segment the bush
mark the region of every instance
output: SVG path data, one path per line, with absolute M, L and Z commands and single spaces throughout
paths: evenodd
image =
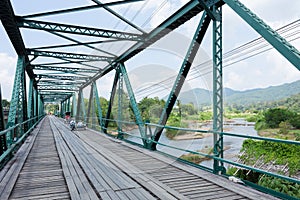
M 255 126 L 255 130 L 259 131 L 260 130 L 267 129 L 268 128 L 268 124 L 267 126 L 266 122 L 262 121 L 257 121 L 259 122 L 256 122 Z
M 284 193 L 290 196 L 297 197 L 295 198 L 300 198 L 300 185 L 296 183 L 292 183 L 278 178 L 268 176 L 264 176 L 259 180 L 258 184 L 264 187 L 266 187 L 274 190 L 278 192 Z
M 290 128 L 291 130 L 291 126 L 289 122 L 281 122 L 279 125 L 280 130 L 279 131 L 280 134 L 284 134 L 287 135 L 289 131 Z
M 276 108 L 272 109 L 267 110 L 264 114 L 264 117 L 265 121 L 268 126 L 268 127 L 273 128 L 278 128 L 280 123 L 285 121 L 289 121 L 289 120 L 294 118 L 295 117 L 295 113 L 286 109 Z

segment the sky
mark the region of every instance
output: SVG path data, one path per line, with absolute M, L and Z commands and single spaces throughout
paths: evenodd
M 173 80 L 181 64 L 183 57 L 200 18 L 200 14 L 188 22 L 176 31 L 134 58 L 125 63 L 128 68 L 128 72 L 133 86 L 134 91 L 140 91 L 137 95 L 143 96 L 143 90 L 148 87 L 169 77 Z M 224 68 L 224 74 L 223 79 L 224 87 L 228 87 L 235 90 L 245 90 L 255 88 L 263 88 L 292 82 L 300 79 L 300 72 L 281 55 L 277 51 L 273 49 L 260 54 L 251 58 L 232 64 L 236 58 L 231 58 L 225 63 L 230 64 Z M 292 22 L 300 19 L 300 0 L 292 0 L 286 3 L 286 0 L 250 0 L 252 1 L 241 0 L 247 7 L 261 18 L 273 29 L 277 29 Z M 227 6 L 223 6 L 223 52 L 225 53 L 239 46 L 259 37 L 259 35 Z M 0 25 L 0 81 L 3 98 L 10 100 L 13 83 L 17 57 L 1 23 Z M 201 50 L 194 63 L 194 69 L 187 79 L 184 90 L 186 90 L 197 87 L 211 89 L 212 85 L 210 69 L 201 67 L 201 63 L 205 62 L 211 58 L 211 28 L 207 33 L 201 46 Z M 150 29 L 156 26 L 168 16 L 172 12 L 176 10 L 187 2 L 186 0 L 149 0 L 143 9 L 143 13 L 150 13 L 157 8 L 157 5 L 161 5 L 161 10 L 145 23 L 145 30 Z M 26 0 L 22 1 L 12 0 L 16 14 L 36 13 L 51 6 L 54 7 L 63 4 L 67 7 L 72 7 L 86 5 L 92 3 L 85 0 L 78 0 L 72 2 L 74 6 L 67 5 L 69 1 L 60 1 L 54 0 L 42 3 L 34 0 Z M 107 97 L 111 89 L 112 81 L 114 74 L 111 73 L 97 81 L 100 92 L 103 96 Z M 128 5 L 120 7 L 113 7 L 114 10 L 131 18 L 134 14 L 140 10 L 144 2 L 133 4 L 127 11 Z M 299 33 L 289 39 L 295 39 L 290 43 L 300 50 L 300 40 L 296 38 L 300 32 L 300 28 L 298 27 L 289 33 Z M 22 37 L 29 38 L 37 45 L 42 41 L 37 40 L 33 41 L 34 34 L 28 32 L 22 31 Z M 109 21 L 108 25 L 103 19 L 103 26 L 114 24 L 117 29 L 123 26 L 116 21 Z M 169 83 L 158 84 L 158 87 L 169 89 L 172 85 L 173 81 Z M 106 13 L 102 11 L 97 14 L 105 19 Z M 142 26 L 143 22 L 138 21 L 144 19 L 137 17 L 135 21 Z M 59 19 L 68 22 L 72 17 L 61 18 Z M 96 21 L 88 21 L 92 25 L 96 24 Z M 52 41 L 50 35 L 47 40 Z M 26 45 L 30 42 L 25 40 Z M 76 6 L 74 2 L 79 2 Z M 80 21 L 85 19 L 75 19 Z

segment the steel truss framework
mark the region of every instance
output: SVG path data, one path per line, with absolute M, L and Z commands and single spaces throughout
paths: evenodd
M 237 0 L 191 0 L 166 19 L 155 28 L 148 32 L 144 31 L 140 27 L 116 12 L 109 7 L 134 2 L 141 0 L 133 0 L 121 1 L 103 4 L 97 0 L 92 0 L 96 5 L 91 5 L 22 16 L 16 16 L 10 0 L 1 0 L 0 5 L 0 19 L 18 55 L 18 60 L 7 127 L 11 127 L 30 118 L 35 117 L 43 112 L 43 103 L 60 101 L 61 115 L 70 110 L 77 120 L 87 121 L 89 117 L 95 116 L 100 127 L 106 134 L 110 119 L 115 95 L 118 87 L 118 138 L 123 139 L 122 122 L 122 100 L 123 84 L 124 82 L 129 96 L 129 100 L 135 117 L 135 122 L 138 126 L 143 143 L 145 147 L 155 150 L 163 129 L 176 102 L 178 96 L 188 74 L 198 50 L 211 22 L 213 23 L 213 113 L 214 155 L 223 159 L 223 127 L 222 40 L 222 7 L 225 3 L 265 39 L 293 65 L 300 71 L 300 52 L 290 44 L 241 3 Z M 159 126 L 153 134 L 146 135 L 144 124 L 126 68 L 124 63 L 192 18 L 199 14 L 203 14 L 181 66 L 159 121 Z M 89 27 L 36 20 L 32 20 L 32 18 L 51 16 L 59 14 L 75 13 L 80 11 L 102 9 L 114 16 L 121 22 L 133 28 L 134 32 L 117 31 L 96 27 Z M 25 48 L 20 28 L 38 30 L 46 32 L 51 35 L 68 41 L 69 43 L 57 45 L 49 45 L 33 48 Z M 115 75 L 105 119 L 103 116 L 96 81 L 115 69 Z M 96 44 L 119 43 L 130 41 L 131 46 L 119 55 L 115 52 L 92 46 Z M 98 55 L 68 52 L 63 49 L 67 47 L 84 47 L 97 51 Z M 82 91 L 89 86 L 91 87 L 87 115 Z M 223 162 L 214 160 L 214 173 L 224 173 Z M 74 35 L 102 39 L 95 41 L 90 41 L 75 39 Z M 28 97 L 25 88 L 25 70 L 30 79 Z M 14 135 L 10 132 L 6 136 L 7 146 L 12 144 Z M 56 59 L 48 62 L 36 63 L 39 58 Z M 101 61 L 104 65 L 98 66 L 94 61 Z M 25 126 L 18 134 L 27 129 Z M 61 49 L 58 51 L 48 49 Z

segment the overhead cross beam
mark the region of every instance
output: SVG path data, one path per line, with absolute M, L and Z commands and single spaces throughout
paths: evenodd
M 44 74 L 40 74 L 36 76 L 41 79 L 42 78 L 54 79 L 59 80 L 69 80 L 74 81 L 85 80 L 88 78 L 86 77 L 73 76 L 69 76 L 53 75 Z
M 26 28 L 42 30 L 48 31 L 52 31 L 66 33 L 82 35 L 98 37 L 122 39 L 125 39 L 133 41 L 139 41 L 143 40 L 143 35 L 118 31 L 109 30 L 93 28 L 89 27 L 78 26 L 72 25 L 68 25 L 57 23 L 48 22 L 32 20 L 28 20 L 18 17 L 17 20 L 17 24 L 19 27 Z
M 31 65 L 32 69 L 37 70 L 43 70 L 58 71 L 68 73 L 80 72 L 91 73 L 95 73 L 99 72 L 99 70 L 83 68 L 67 67 L 50 66 L 44 65 Z
M 61 85 L 55 85 L 49 84 L 51 85 L 38 85 L 38 90 L 59 90 L 74 91 L 79 91 L 78 87 L 71 86 Z
M 47 16 L 55 15 L 60 14 L 75 12 L 96 9 L 104 7 L 106 7 L 118 5 L 135 2 L 142 1 L 144 0 L 121 0 L 123 1 L 118 1 L 106 3 L 98 5 L 87 6 L 72 8 L 60 10 L 47 12 L 40 13 L 23 16 L 21 17 L 24 18 L 31 18 Z
M 160 117 L 159 124 L 160 126 L 156 128 L 152 139 L 156 142 L 158 142 L 161 135 L 170 115 L 179 95 L 179 94 L 187 76 L 194 60 L 196 56 L 206 32 L 208 28 L 211 21 L 211 19 L 207 13 L 208 12 L 204 12 L 195 33 L 185 57 L 179 72 L 171 90 L 167 100 Z M 156 147 L 157 143 L 152 143 L 149 147 L 155 151 Z
M 75 59 L 85 60 L 92 61 L 105 61 L 109 62 L 113 60 L 113 57 L 102 56 L 94 55 L 79 54 L 73 53 L 61 52 L 43 51 L 39 51 L 31 49 L 27 49 L 27 55 L 37 56 L 41 56 L 58 58 Z
M 129 48 L 128 50 L 113 61 L 112 64 L 108 65 L 100 72 L 95 75 L 92 79 L 82 86 L 82 88 L 86 87 L 96 80 L 105 75 L 114 69 L 115 64 L 120 63 L 124 63 L 135 55 L 143 51 L 143 50 L 163 37 L 173 30 L 177 28 L 201 12 L 205 9 L 199 2 L 199 0 L 191 0 L 167 19 L 163 22 L 156 28 L 149 33 L 144 36 L 144 40 L 138 42 Z M 208 7 L 215 5 L 218 7 L 222 6 L 225 2 L 218 0 L 210 0 L 206 1 L 200 0 Z M 98 0 L 92 0 L 95 2 L 99 2 Z

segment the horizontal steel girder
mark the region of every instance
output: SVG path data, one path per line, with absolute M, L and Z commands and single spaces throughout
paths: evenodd
M 37 86 L 39 91 L 44 90 L 42 91 L 49 90 L 62 90 L 73 91 L 77 91 L 79 90 L 78 87 L 69 86 L 59 85 L 43 85 L 39 86 L 39 85 Z
M 80 68 L 64 67 L 49 66 L 43 65 L 31 65 L 32 67 L 32 69 L 37 70 L 44 70 L 59 71 L 67 73 L 80 72 L 92 73 L 96 73 L 99 72 L 100 68 L 99 70 L 92 69 Z
M 39 80 L 38 85 L 47 84 L 53 84 L 60 85 L 58 84 L 67 85 L 74 85 L 78 86 L 82 84 L 84 82 L 72 81 L 68 81 L 52 80 Z
M 40 74 L 36 76 L 41 79 L 42 78 L 52 79 L 59 80 L 69 80 L 73 81 L 77 80 L 75 81 L 80 80 L 86 80 L 88 77 L 71 76 L 67 76 L 53 75 Z
M 54 11 L 40 13 L 23 16 L 21 17 L 24 18 L 29 18 L 38 17 L 54 15 L 59 14 L 75 12 L 89 10 L 96 9 L 104 7 L 119 5 L 124 4 L 131 3 L 139 1 L 144 1 L 142 0 L 128 0 L 126 1 L 122 0 L 124 1 L 119 1 L 106 3 L 98 5 L 94 5 L 88 6 L 79 7 L 67 9 Z
M 40 51 L 30 49 L 27 49 L 27 53 L 28 55 L 37 56 L 41 56 L 58 58 L 75 59 L 85 60 L 94 61 L 105 61 L 109 62 L 113 60 L 115 58 L 111 57 L 103 56 L 91 55 L 79 54 L 63 52 L 42 51 Z
M 125 63 L 129 59 L 135 55 L 141 52 L 146 48 L 166 35 L 173 30 L 177 28 L 198 14 L 204 10 L 203 5 L 202 7 L 198 0 L 191 0 L 176 12 L 163 22 L 156 28 L 149 33 L 144 36 L 144 41 L 140 41 L 135 44 L 124 53 L 114 60 L 112 65 L 109 65 L 103 69 L 103 71 L 98 73 L 88 82 L 81 88 L 83 88 L 89 85 L 94 81 L 108 73 L 114 69 L 116 63 Z M 206 1 L 200 0 L 205 3 L 208 8 L 216 4 L 218 7 L 223 5 L 224 3 L 223 1 L 215 0 L 210 0 Z
M 28 20 L 18 17 L 17 20 L 17 25 L 20 27 L 25 28 L 36 29 L 40 30 L 53 31 L 65 33 L 76 34 L 90 36 L 98 37 L 124 39 L 135 41 L 139 41 L 143 40 L 143 35 L 131 33 L 101 29 L 86 27 L 72 25 L 68 25 L 56 23 L 40 21 L 32 20 Z

